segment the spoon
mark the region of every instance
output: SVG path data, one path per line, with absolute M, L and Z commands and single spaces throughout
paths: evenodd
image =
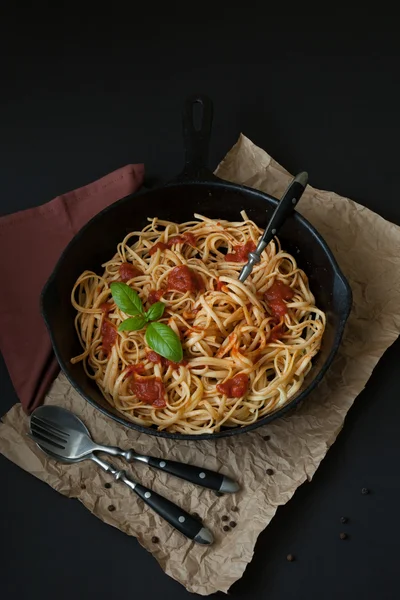
M 238 280 L 243 283 L 251 273 L 255 264 L 259 263 L 261 259 L 261 253 L 277 233 L 294 209 L 301 197 L 306 187 L 308 180 L 308 174 L 305 172 L 300 172 L 293 180 L 288 187 L 284 195 L 278 204 L 264 232 L 259 241 L 255 252 L 248 253 L 248 261 L 241 270 Z
M 116 469 L 113 465 L 104 461 L 92 453 L 82 455 L 76 454 L 72 451 L 66 451 L 59 442 L 60 438 L 59 429 L 52 425 L 45 423 L 39 428 L 33 419 L 31 415 L 31 431 L 29 435 L 36 443 L 40 449 L 54 459 L 69 463 L 80 462 L 87 459 L 93 461 L 105 471 L 111 474 L 116 481 L 122 481 L 132 490 L 150 507 L 183 535 L 202 545 L 209 545 L 213 543 L 213 536 L 210 530 L 203 526 L 201 520 L 194 517 L 169 500 L 126 476 L 125 471 Z M 64 411 L 61 407 L 41 407 L 34 412 L 49 408 Z M 69 415 L 75 416 L 69 411 L 65 411 Z M 49 439 L 53 438 L 54 442 L 50 444 Z
M 112 456 L 120 456 L 128 462 L 138 461 L 203 487 L 224 493 L 233 493 L 239 490 L 239 485 L 232 479 L 220 473 L 195 466 L 151 456 L 137 454 L 132 450 L 123 450 L 119 447 L 99 445 L 93 441 L 88 430 L 83 422 L 72 412 L 58 406 L 41 406 L 34 411 L 31 416 L 31 427 L 43 438 L 44 434 L 43 427 L 48 426 L 51 430 L 51 434 L 47 430 L 46 439 L 42 440 L 41 444 L 45 449 L 58 454 L 61 448 L 67 458 L 82 458 L 97 451 L 106 453 Z

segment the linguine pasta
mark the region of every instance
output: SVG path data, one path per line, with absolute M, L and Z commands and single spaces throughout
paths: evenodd
M 103 275 L 85 270 L 72 289 L 72 303 L 77 312 L 75 326 L 84 352 L 71 360 L 75 363 L 81 361 L 88 376 L 95 380 L 106 400 L 128 419 L 141 425 L 184 434 L 199 434 L 217 432 L 223 427 L 237 427 L 249 425 L 280 408 L 298 393 L 320 347 L 325 325 L 325 314 L 317 308 L 305 274 L 297 265 L 294 256 L 282 250 L 276 237 L 263 252 L 261 260 L 243 285 L 237 279 L 249 252 L 255 247 L 263 231 L 243 213 L 241 222 L 216 221 L 197 214 L 194 221 L 178 224 L 153 218 L 143 230 L 130 233 L 118 246 L 115 256 L 103 265 Z M 185 360 L 178 364 L 162 359 L 146 345 L 144 329 L 136 331 L 117 331 L 118 326 L 128 317 L 113 302 L 109 283 L 122 280 L 137 292 L 146 310 L 156 299 L 166 304 L 160 322 L 169 325 L 181 339 Z M 163 400 L 152 403 L 140 390 L 156 381 Z M 191 272 L 191 278 L 182 280 L 185 285 L 174 286 L 172 272 Z

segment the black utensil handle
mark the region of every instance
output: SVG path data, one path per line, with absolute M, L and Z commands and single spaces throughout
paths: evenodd
M 280 200 L 278 205 L 274 212 L 270 221 L 262 237 L 262 241 L 268 244 L 279 231 L 283 224 L 294 210 L 303 193 L 305 188 L 302 184 L 295 180 L 290 185 L 282 199 Z
M 220 491 L 225 477 L 222 474 L 195 466 L 173 461 L 166 460 L 153 457 L 148 457 L 148 465 L 190 482 L 216 491 Z
M 204 528 L 200 520 L 195 518 L 175 504 L 162 496 L 140 484 L 136 484 L 134 490 L 143 501 L 175 528 L 184 535 L 190 539 L 203 543 L 211 543 L 212 539 L 206 542 L 201 542 L 199 538 L 206 539 L 200 534 Z
M 201 544 L 211 544 L 213 540 L 213 536 L 209 530 L 203 526 L 200 520 L 196 519 L 178 506 L 155 492 L 128 478 L 124 470 L 120 470 L 116 468 L 111 464 L 104 461 L 93 453 L 87 457 L 92 460 L 107 472 L 113 475 L 114 479 L 122 482 L 135 492 L 143 501 L 168 522 L 179 531 L 189 538 Z
M 200 94 L 196 94 L 187 98 L 184 105 L 183 114 L 183 134 L 185 149 L 185 166 L 183 172 L 177 180 L 212 180 L 217 179 L 206 167 L 208 160 L 210 140 L 213 116 L 213 105 L 211 100 L 207 96 Z M 199 123 L 197 128 L 194 110 L 195 112 L 196 108 L 199 112 Z

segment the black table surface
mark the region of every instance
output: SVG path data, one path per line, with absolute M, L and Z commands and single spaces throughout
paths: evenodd
M 78 33 L 63 18 L 50 28 L 44 21 L 39 29 L 24 12 L 16 21 L 2 20 L 0 141 L 1 215 L 36 206 L 131 162 L 144 162 L 151 182 L 164 181 L 178 173 L 183 163 L 180 113 L 185 96 L 200 91 L 213 98 L 215 113 L 209 166 L 216 166 L 242 131 L 292 172 L 307 169 L 311 185 L 346 195 L 400 225 L 398 160 L 400 125 L 399 35 L 378 25 L 369 31 L 335 29 L 322 20 L 317 29 L 311 22 L 287 24 L 287 19 L 238 13 L 227 3 L 212 13 L 179 19 L 173 11 L 133 8 L 133 16 L 121 11 L 116 22 L 97 27 L 91 18 L 81 18 Z M 400 449 L 398 426 L 400 415 L 399 384 L 400 342 L 396 342 L 384 355 L 348 415 L 343 430 L 311 482 L 303 485 L 287 505 L 279 509 L 269 527 L 259 536 L 253 560 L 230 592 L 234 598 L 305 599 L 398 598 L 399 473 Z M 184 599 L 190 596 L 182 586 L 165 575 L 150 554 L 129 537 L 97 520 L 78 501 L 68 500 L 0 456 L 0 536 L 2 549 L 0 561 L 0 596 L 6 600 L 33 598 L 49 599 L 94 598 L 98 600 L 121 597 Z M 18 401 L 3 361 L 0 365 L 0 410 L 2 414 Z M 350 536 L 343 542 L 338 536 L 343 530 Z M 288 552 L 296 556 L 294 563 L 286 560 Z M 347 525 L 340 524 L 341 515 L 349 518 Z M 371 489 L 368 495 L 360 494 L 363 487 Z

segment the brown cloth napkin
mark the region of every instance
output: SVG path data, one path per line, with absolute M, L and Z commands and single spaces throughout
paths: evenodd
M 50 340 L 40 313 L 39 298 L 43 287 L 63 249 L 82 226 L 98 212 L 115 201 L 134 192 L 143 184 L 144 167 L 141 163 L 123 167 L 88 185 L 60 196 L 41 206 L 9 215 L 0 218 L 0 279 L 3 283 L 0 299 L 0 349 L 3 355 L 17 394 L 25 410 L 29 413 L 42 402 L 50 384 L 59 368 L 52 351 Z

